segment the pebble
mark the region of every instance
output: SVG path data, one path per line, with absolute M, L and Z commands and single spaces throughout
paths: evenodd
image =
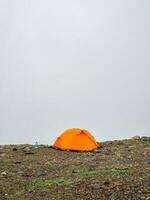
M 149 161 L 148 159 L 147 164 L 150 164 L 150 160 Z
M 144 136 L 140 138 L 142 139 L 140 140 L 145 141 L 149 141 L 150 139 L 150 137 Z
M 123 145 L 125 143 L 123 141 L 119 140 L 115 143 L 117 143 L 117 145 Z
M 20 176 L 23 176 L 24 174 L 24 172 L 20 170 L 19 172 L 18 170 L 16 174 Z
M 117 197 L 117 193 L 115 192 L 113 192 L 110 197 L 109 199 L 112 200 L 118 200 L 120 198 Z
M 5 172 L 1 172 L 1 176 L 3 176 L 3 177 L 7 175 L 7 173 Z
M 14 161 L 14 164 L 21 164 L 23 162 L 21 161 Z
M 135 140 L 140 140 L 140 136 L 134 136 L 130 139 Z
M 102 151 L 100 149 L 97 149 L 93 150 L 93 153 L 100 153 Z
M 29 147 L 25 147 L 23 150 L 25 154 L 34 154 Z
M 30 150 L 30 148 L 29 147 L 25 147 L 24 150 L 24 152 L 29 152 Z
M 101 185 L 97 184 L 92 184 L 91 187 L 92 185 L 92 189 L 97 190 L 101 189 L 102 188 Z
M 46 173 L 42 170 L 39 170 L 38 169 L 37 174 L 38 177 L 46 175 L 44 174 Z
M 110 184 L 108 181 L 104 181 L 104 185 L 107 186 Z
M 15 151 L 19 150 L 15 147 L 11 150 Z
M 0 157 L 5 157 L 7 155 L 4 153 L 0 153 Z
M 79 169 L 76 169 L 72 170 L 72 173 L 80 173 L 80 170 Z
M 145 199 L 146 197 L 145 196 L 141 196 L 140 199 Z
M 137 193 L 141 194 L 143 192 L 140 190 L 139 189 Z

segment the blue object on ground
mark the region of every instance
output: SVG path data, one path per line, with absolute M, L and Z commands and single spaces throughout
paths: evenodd
M 35 142 L 34 147 L 35 149 L 39 149 L 40 147 L 41 146 L 37 143 L 39 142 Z

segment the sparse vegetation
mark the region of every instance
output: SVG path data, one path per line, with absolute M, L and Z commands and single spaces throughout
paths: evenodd
M 42 145 L 40 149 L 36 149 L 31 145 L 12 145 L 0 146 L 0 200 L 4 200 L 8 199 L 13 200 L 37 200 L 41 199 L 46 200 L 52 199 L 75 200 L 73 199 L 82 200 L 86 199 L 117 200 L 138 200 L 142 199 L 149 200 L 150 196 L 149 184 L 150 180 L 149 176 L 150 174 L 150 162 L 149 158 L 150 150 L 150 140 L 148 137 L 144 139 L 137 137 L 130 140 L 114 141 L 100 143 L 100 147 L 97 151 L 91 152 L 77 152 L 61 151 Z
M 46 180 L 44 179 L 37 180 L 31 183 L 33 184 L 30 185 L 37 187 L 46 187 L 49 186 L 47 187 L 54 185 L 69 185 L 73 183 L 75 183 L 71 180 L 67 179 L 64 177 L 59 177 L 55 178 Z

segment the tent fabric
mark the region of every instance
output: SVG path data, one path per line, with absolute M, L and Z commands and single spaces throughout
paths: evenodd
M 54 147 L 59 148 L 65 150 L 73 150 L 86 151 L 90 151 L 95 149 L 99 147 L 98 146 L 95 139 L 91 134 L 90 132 L 84 129 L 80 129 L 74 128 L 73 129 L 69 129 L 64 131 L 56 140 L 53 146 Z

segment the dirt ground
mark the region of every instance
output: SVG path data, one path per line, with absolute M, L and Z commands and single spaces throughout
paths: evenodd
M 135 137 L 131 139 L 119 141 L 111 141 L 100 143 L 100 146 L 98 150 L 91 152 L 82 152 L 62 151 L 51 148 L 45 145 L 41 145 L 39 149 L 35 149 L 33 145 L 8 145 L 0 146 L 0 200 L 10 199 L 15 200 L 94 200 L 144 200 L 150 200 L 150 137 Z

